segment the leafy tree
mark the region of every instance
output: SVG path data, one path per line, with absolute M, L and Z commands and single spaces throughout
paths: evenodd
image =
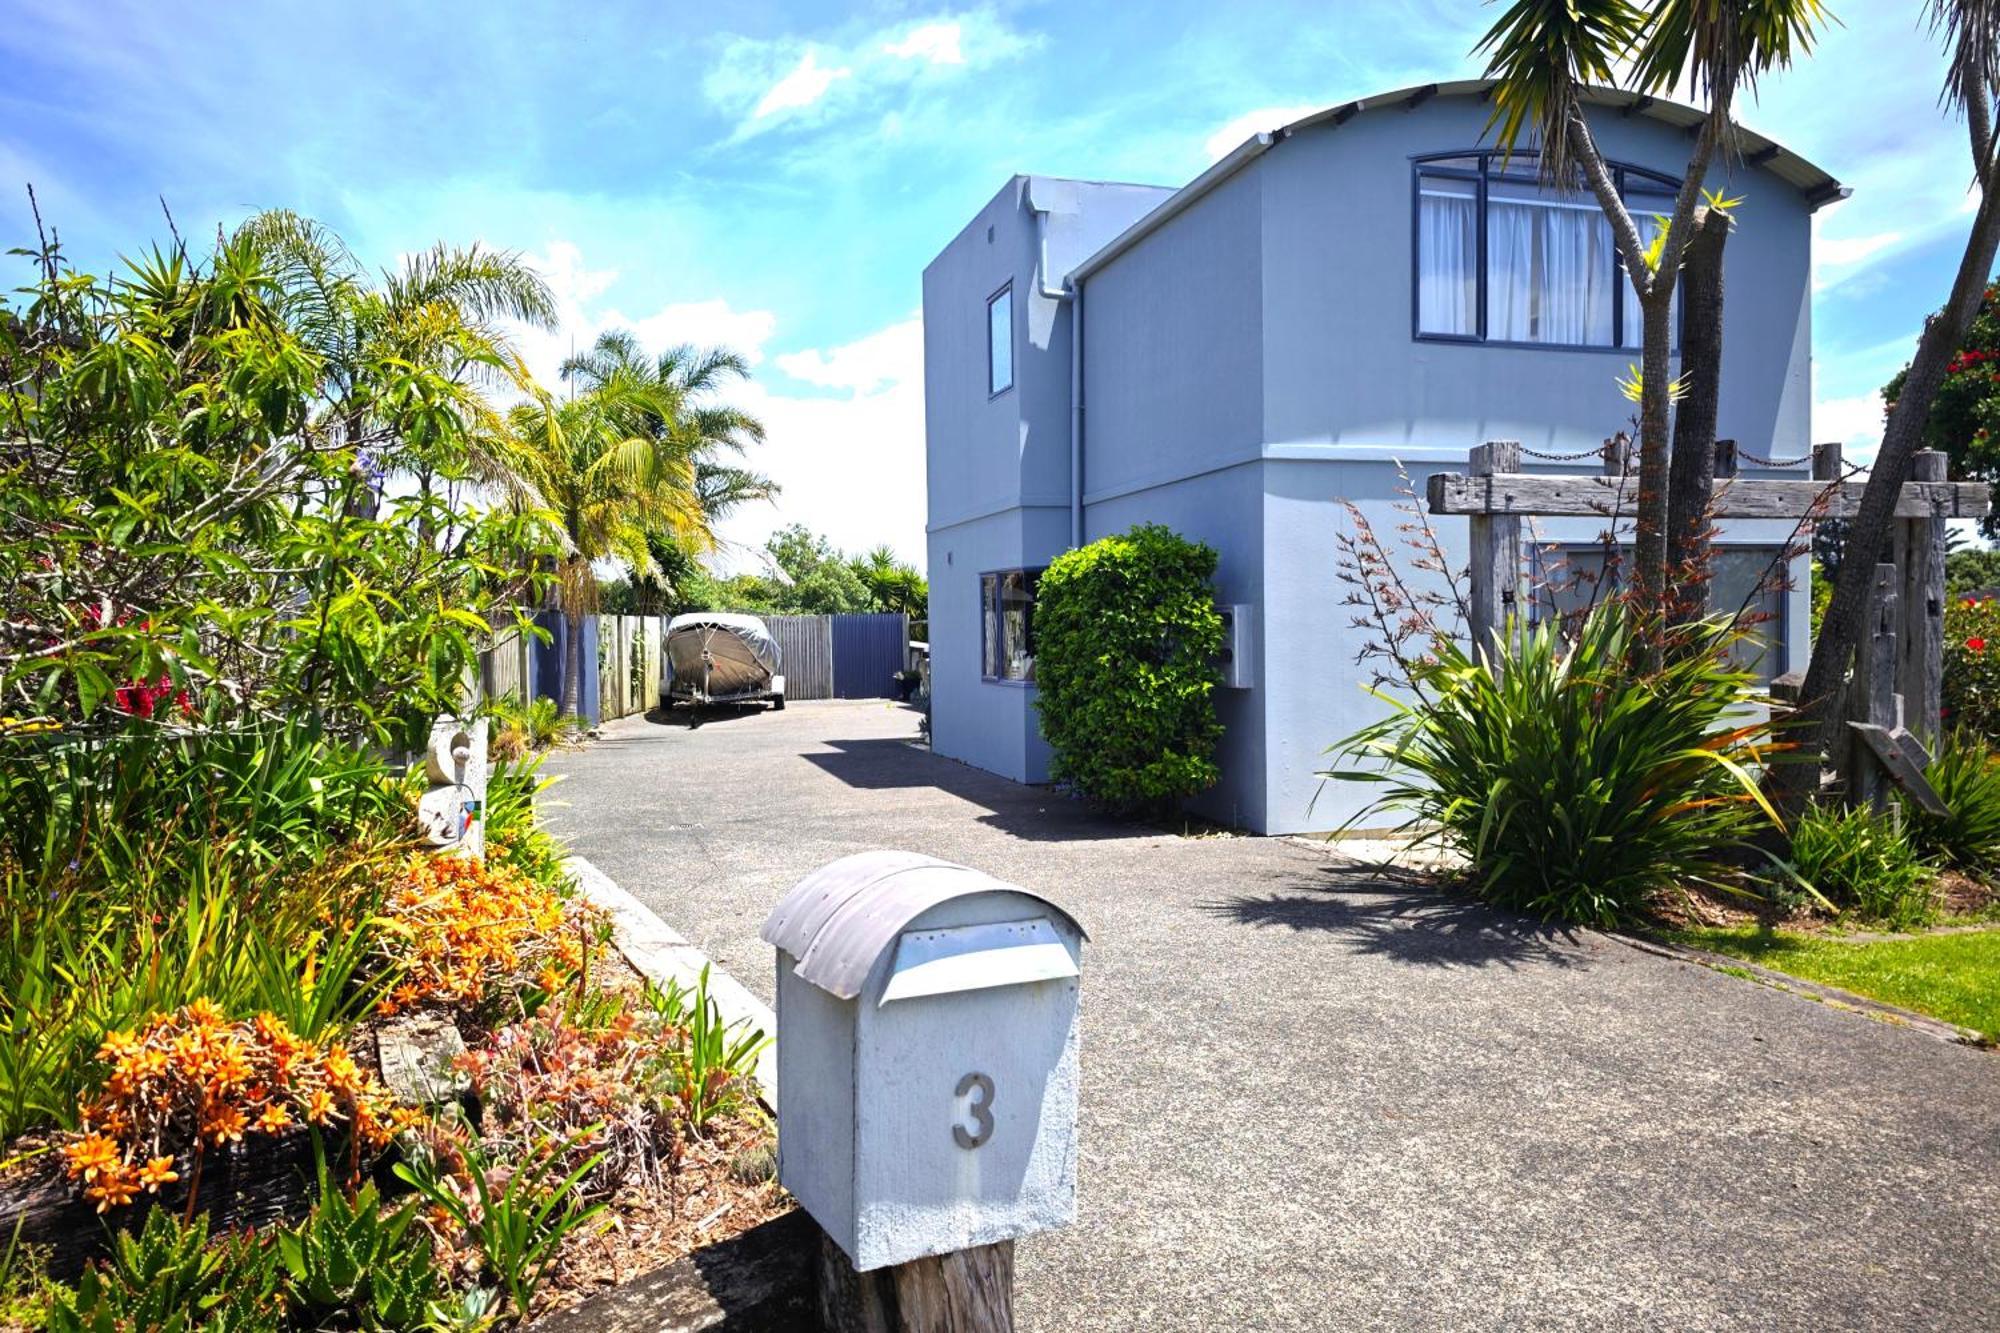
M 1946 557 L 1946 592 L 1955 599 L 1975 593 L 1989 594 L 2000 588 L 2000 550 L 1989 548 L 1956 550 Z
M 407 343 L 328 332 L 351 316 L 352 291 L 327 299 L 324 322 L 303 318 L 288 273 L 258 236 L 241 230 L 198 259 L 183 245 L 147 250 L 112 281 L 74 270 L 46 238 L 28 253 L 35 275 L 18 304 L 0 307 L 0 730 L 53 729 L 73 734 L 148 726 L 227 726 L 261 718 L 310 717 L 337 734 L 382 743 L 408 740 L 437 710 L 454 706 L 490 612 L 534 593 L 529 571 L 553 549 L 539 513 L 486 511 L 426 491 L 384 502 L 372 492 L 370 463 L 405 449 L 466 457 L 490 417 L 482 397 L 452 358 L 409 358 Z
M 1946 452 L 1950 459 L 1950 475 L 1956 479 L 2000 481 L 2000 294 L 2000 287 L 1988 285 L 1969 329 L 1947 366 L 1921 432 L 1922 447 Z M 1891 411 L 1903 393 L 1912 368 L 1904 366 L 1883 389 L 1884 401 Z M 2000 535 L 2000 521 L 1990 516 L 1982 521 L 1982 530 L 1989 539 Z
M 1863 552 L 1883 550 L 1890 537 L 1896 501 L 1924 432 L 1929 412 L 1982 308 L 2000 244 L 2000 147 L 1994 131 L 1996 101 L 2000 101 L 2000 7 L 1983 0 L 1933 0 L 1929 7 L 1933 29 L 1943 37 L 1950 53 L 1944 87 L 1944 101 L 1965 116 L 1973 174 L 1981 196 L 1947 302 L 1925 324 L 1916 353 L 1901 382 L 1860 504 L 1848 530 L 1848 550 Z M 1817 730 L 1812 745 L 1821 754 L 1829 748 L 1841 723 L 1831 704 L 1847 674 L 1862 631 L 1872 569 L 1864 558 L 1841 563 L 1801 688 L 1800 722 Z M 1775 765 L 1766 780 L 1775 802 L 1787 819 L 1803 809 L 1816 788 L 1818 768 L 1811 764 Z
M 1051 776 L 1088 798 L 1125 811 L 1158 811 L 1213 785 L 1220 775 L 1213 754 L 1222 732 L 1212 695 L 1221 681 L 1216 659 L 1222 648 L 1222 625 L 1210 584 L 1219 557 L 1211 547 L 1189 541 L 1162 525 L 1143 525 L 1056 556 L 1039 580 L 1033 617 L 1037 701 L 1043 733 L 1052 747 Z
M 1511 152 L 1525 134 L 1532 134 L 1543 180 L 1567 188 L 1580 184 L 1594 195 L 1604 213 L 1640 309 L 1643 333 L 1640 373 L 1640 482 L 1634 550 L 1634 604 L 1648 608 L 1666 604 L 1671 399 L 1672 305 L 1710 161 L 1728 143 L 1734 99 L 1763 73 L 1807 52 L 1826 13 L 1815 0 L 1513 0 L 1475 50 L 1489 56 L 1487 75 L 1497 80 L 1490 123 L 1502 148 Z M 1709 105 L 1694 141 L 1672 213 L 1648 240 L 1622 197 L 1583 113 L 1584 95 L 1592 85 L 1611 85 L 1622 67 L 1635 94 L 1653 95 L 1689 84 Z
M 795 523 L 779 530 L 766 541 L 766 552 L 783 581 L 776 594 L 777 610 L 786 614 L 836 614 L 866 612 L 875 606 L 868 587 L 850 563 L 824 538 Z

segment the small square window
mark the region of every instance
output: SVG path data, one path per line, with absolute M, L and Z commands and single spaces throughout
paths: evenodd
M 996 396 L 1010 389 L 1014 384 L 1012 290 L 1010 283 L 988 299 L 987 307 L 988 327 L 989 396 Z
M 1035 680 L 1033 633 L 1033 610 L 1040 569 L 1018 569 L 981 574 L 982 642 L 982 674 L 985 679 L 1030 682 Z

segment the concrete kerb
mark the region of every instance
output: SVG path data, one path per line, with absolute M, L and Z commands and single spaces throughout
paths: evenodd
M 1688 946 L 1648 936 L 1606 930 L 1604 936 L 1639 951 L 1729 974 L 1803 998 L 1952 1043 L 1979 1046 L 1990 1044 L 1979 1032 L 1866 996 L 1780 972 L 1737 957 Z
M 710 958 L 586 858 L 573 855 L 564 859 L 564 869 L 573 876 L 586 899 L 611 919 L 614 943 L 623 957 L 641 975 L 662 988 L 672 980 L 691 993 L 698 984 L 704 967 L 709 970 L 708 991 L 726 1025 L 745 1024 L 775 1038 L 776 1021 L 774 1012 L 733 977 L 712 965 Z M 776 1047 L 773 1039 L 759 1056 L 754 1075 L 767 1105 L 776 1105 Z

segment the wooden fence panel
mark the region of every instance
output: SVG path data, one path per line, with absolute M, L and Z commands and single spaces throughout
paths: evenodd
M 765 616 L 763 620 L 779 647 L 788 700 L 813 700 L 834 698 L 833 646 L 830 617 L 819 615 Z

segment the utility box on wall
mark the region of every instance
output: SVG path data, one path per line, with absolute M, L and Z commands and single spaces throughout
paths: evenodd
M 1253 686 L 1255 666 L 1254 657 L 1254 605 L 1245 603 L 1217 605 L 1223 627 L 1223 647 L 1218 659 L 1224 688 L 1248 689 Z
M 1077 1021 L 1082 930 L 1068 913 L 1042 897 L 969 868 L 913 853 L 884 851 L 846 857 L 810 874 L 787 895 L 766 921 L 761 937 L 777 949 L 779 1178 L 861 1272 L 1067 1225 L 1074 1218 L 1078 1073 Z

